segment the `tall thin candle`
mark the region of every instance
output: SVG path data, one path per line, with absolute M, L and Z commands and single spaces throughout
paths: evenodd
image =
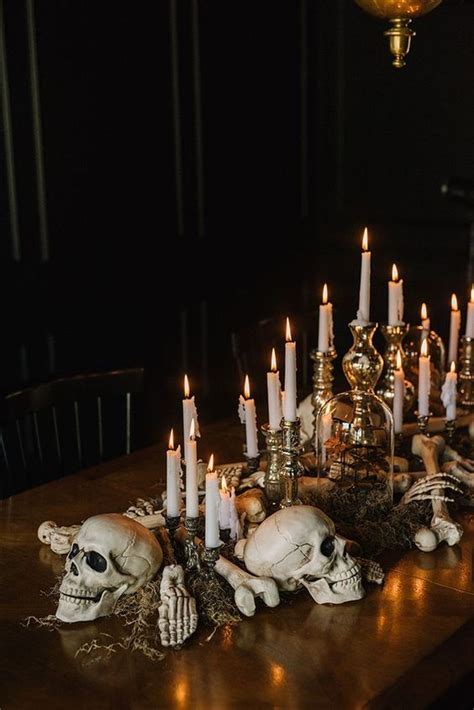
M 186 517 L 197 518 L 199 514 L 198 484 L 197 469 L 197 443 L 195 439 L 195 420 L 191 419 L 187 451 L 186 468 Z
M 206 475 L 206 490 L 205 521 L 205 546 L 208 548 L 214 548 L 219 547 L 220 543 L 219 536 L 219 510 L 220 498 L 219 494 L 217 472 L 214 471 L 214 456 L 211 455 L 208 466 L 208 471 Z
M 322 303 L 319 307 L 319 318 L 318 341 L 318 350 L 325 353 L 333 349 L 333 326 L 332 305 L 328 300 L 328 289 L 327 284 L 324 284 L 322 295 Z
M 446 411 L 446 419 L 453 422 L 456 418 L 457 408 L 456 404 L 457 396 L 457 375 L 454 361 L 452 360 L 450 370 L 446 375 L 445 382 L 442 387 L 441 398 Z
M 259 455 L 258 446 L 258 439 L 256 417 L 255 399 L 250 398 L 250 385 L 248 376 L 246 374 L 244 386 L 244 397 L 240 396 L 239 401 L 239 414 L 241 421 L 245 424 L 246 438 L 246 452 L 248 457 L 255 458 Z
M 430 361 L 430 357 L 428 353 L 428 342 L 425 338 L 422 343 L 419 359 L 418 395 L 418 416 L 429 416 L 430 412 L 429 407 L 429 401 L 431 384 Z
M 458 352 L 459 334 L 461 322 L 461 314 L 458 305 L 456 294 L 453 293 L 451 300 L 450 334 L 449 341 L 448 362 L 457 362 L 458 356 Z
M 296 376 L 297 365 L 296 364 L 296 344 L 292 339 L 289 319 L 287 317 L 286 324 L 285 362 L 285 386 L 284 409 L 284 419 L 287 421 L 296 421 L 297 399 Z
M 471 288 L 470 302 L 469 300 L 467 308 L 466 333 L 465 334 L 467 337 L 474 338 L 474 284 Z
M 403 280 L 399 280 L 398 270 L 395 263 L 392 267 L 392 279 L 388 284 L 389 307 L 388 308 L 388 324 L 392 326 L 402 325 L 403 321 L 404 304 L 403 295 Z
M 361 267 L 359 301 L 359 307 L 357 313 L 357 321 L 362 325 L 367 325 L 370 321 L 370 290 L 371 268 L 371 253 L 368 249 L 368 233 L 367 228 L 365 228 L 362 241 Z
M 275 349 L 273 347 L 271 358 L 271 370 L 267 374 L 268 411 L 269 415 L 269 428 L 273 430 L 279 430 L 282 416 L 281 395 L 281 385 L 279 375 L 277 368 Z
M 195 436 L 200 436 L 199 426 L 198 422 L 197 409 L 195 403 L 195 397 L 190 395 L 190 388 L 188 376 L 185 373 L 184 380 L 184 399 L 182 400 L 183 412 L 183 427 L 184 447 L 185 461 L 188 457 L 187 452 L 189 441 L 188 437 L 189 435 L 191 420 L 194 420 L 194 426 Z
M 394 372 L 394 388 L 393 409 L 394 425 L 395 433 L 397 434 L 402 432 L 403 418 L 403 408 L 405 393 L 405 377 L 402 365 L 402 360 L 400 351 L 398 351 L 396 358 L 396 368 Z
M 167 486 L 166 491 L 167 495 L 166 502 L 166 509 L 168 517 L 176 517 L 180 515 L 181 500 L 180 481 L 179 475 L 180 469 L 180 446 L 174 451 L 174 433 L 172 428 L 169 439 L 169 447 L 167 453 Z

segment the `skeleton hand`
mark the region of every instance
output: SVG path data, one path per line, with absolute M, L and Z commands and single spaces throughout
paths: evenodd
M 178 565 L 169 565 L 164 568 L 160 589 L 161 597 L 161 603 L 159 609 L 159 629 L 162 646 L 174 646 L 181 645 L 187 638 L 193 634 L 197 627 L 198 618 L 195 601 L 184 586 L 184 569 Z

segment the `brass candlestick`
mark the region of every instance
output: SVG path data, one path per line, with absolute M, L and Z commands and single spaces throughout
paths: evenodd
M 266 443 L 266 449 L 267 465 L 264 482 L 265 488 L 265 493 L 267 498 L 272 505 L 277 505 L 281 499 L 280 466 L 281 460 L 282 434 L 281 430 L 275 430 L 270 428 L 269 424 L 265 424 L 262 428 Z
M 459 375 L 459 398 L 462 405 L 471 408 L 474 406 L 474 338 L 464 335 L 461 339 L 461 354 L 460 359 L 461 363 L 461 367 Z
M 299 461 L 299 457 L 301 449 L 300 438 L 300 421 L 298 417 L 295 421 L 290 421 L 283 419 L 281 423 L 282 436 L 281 459 L 279 472 L 279 476 L 281 484 L 281 498 L 280 507 L 283 508 L 301 504 L 301 502 L 298 497 L 298 478 L 303 475 L 303 467 Z
M 320 351 L 315 349 L 311 351 L 310 357 L 313 361 L 313 388 L 311 401 L 313 406 L 313 432 L 316 432 L 317 415 L 321 406 L 333 396 L 332 386 L 334 381 L 333 368 L 333 362 L 337 356 L 337 352 L 333 349 L 327 352 Z
M 379 324 L 373 323 L 369 323 L 366 325 L 361 325 L 354 323 L 350 323 L 349 327 L 353 336 L 353 344 L 347 353 L 344 355 L 342 363 L 344 373 L 352 389 L 373 394 L 375 386 L 381 374 L 383 367 L 383 359 L 376 349 L 373 344 L 373 336 Z
M 405 353 L 402 344 L 402 339 L 408 331 L 409 327 L 406 323 L 399 325 L 382 325 L 380 329 L 387 343 L 387 347 L 383 356 L 385 368 L 385 373 L 377 389 L 377 394 L 390 408 L 393 411 L 395 372 L 397 368 L 397 353 L 400 352 L 401 362 L 404 363 L 405 357 Z M 415 389 L 412 383 L 405 379 L 404 413 L 410 411 L 415 399 Z
M 186 516 L 185 520 L 186 536 L 184 544 L 185 550 L 186 568 L 189 570 L 200 570 L 200 563 L 198 546 L 195 540 L 198 529 L 199 518 Z
M 424 435 L 429 436 L 428 430 L 429 418 L 430 420 L 430 415 L 418 415 L 417 413 L 417 421 L 418 427 L 420 434 Z
M 446 419 L 445 422 L 445 435 L 446 441 L 450 446 L 453 442 L 456 429 L 456 420 L 450 420 Z

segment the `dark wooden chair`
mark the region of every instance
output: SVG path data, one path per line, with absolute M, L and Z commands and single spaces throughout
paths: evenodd
M 57 380 L 9 394 L 0 405 L 0 464 L 3 470 L 0 481 L 0 492 L 2 498 L 27 488 L 75 471 L 121 454 L 130 452 L 139 432 L 139 405 L 142 401 L 144 375 L 142 367 L 103 373 L 82 375 Z

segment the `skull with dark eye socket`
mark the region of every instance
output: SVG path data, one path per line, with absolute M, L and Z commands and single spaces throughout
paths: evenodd
M 162 550 L 157 540 L 151 532 L 135 521 L 121 515 L 111 514 L 96 516 L 87 520 L 82 526 L 71 547 L 66 560 L 66 572 L 60 588 L 60 600 L 56 616 L 62 620 L 69 622 L 94 619 L 111 613 L 116 602 L 121 595 L 134 592 L 155 576 L 162 560 Z
M 321 552 L 324 556 L 329 558 L 334 553 L 335 545 L 335 539 L 332 535 L 324 539 L 321 544 L 320 549 Z

